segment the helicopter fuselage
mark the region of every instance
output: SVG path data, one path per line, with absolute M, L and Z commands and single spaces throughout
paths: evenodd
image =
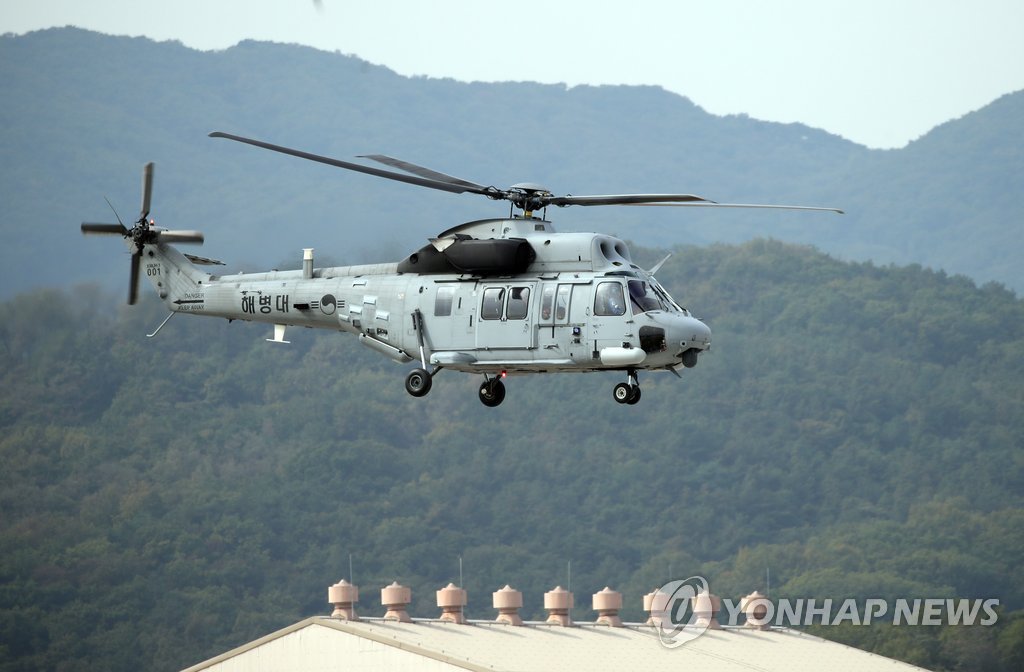
M 652 275 L 631 262 L 626 244 L 615 237 L 591 233 L 555 233 L 548 222 L 530 217 L 472 222 L 444 233 L 441 239 L 465 241 L 523 241 L 533 253 L 524 268 L 506 274 L 490 248 L 457 258 L 473 264 L 495 264 L 487 274 L 434 267 L 433 272 L 409 271 L 418 263 L 426 266 L 422 250 L 402 262 L 314 269 L 310 258 L 302 270 L 215 276 L 201 272 L 174 248 L 161 242 L 144 248 L 142 267 L 171 311 L 275 324 L 273 341 L 284 342 L 284 328 L 292 326 L 332 329 L 356 335 L 362 344 L 399 362 L 420 361 L 423 367 L 498 375 L 533 372 L 621 370 L 662 369 L 695 365 L 698 354 L 710 348 L 710 329 L 673 300 Z
M 638 370 L 666 370 L 677 374 L 680 365 L 691 369 L 711 346 L 710 329 L 677 303 L 653 276 L 659 265 L 648 272 L 632 262 L 627 245 L 616 237 L 595 233 L 556 233 L 548 220 L 533 215 L 550 207 L 633 206 L 759 208 L 843 212 L 839 209 L 803 206 L 720 203 L 689 193 L 557 195 L 537 184 L 519 183 L 501 190 L 386 155 L 369 154 L 358 157 L 390 168 L 382 169 L 214 130 L 210 135 L 362 174 L 455 194 L 472 194 L 511 204 L 509 218 L 472 221 L 447 230 L 400 262 L 314 269 L 312 249 L 305 249 L 302 270 L 230 275 L 209 274 L 196 266 L 221 263 L 180 253 L 172 243 L 203 243 L 201 231 L 160 229 L 150 217 L 154 163 L 144 165 L 141 212 L 134 225 L 82 222 L 82 234 L 122 235 L 131 253 L 128 304 L 134 304 L 143 269 L 172 314 L 150 336 L 154 336 L 174 313 L 187 313 L 274 324 L 272 341 L 283 343 L 288 326 L 331 329 L 355 334 L 362 344 L 397 361 L 420 363 L 406 375 L 405 388 L 414 397 L 429 393 L 434 375 L 445 368 L 484 374 L 478 398 L 488 407 L 498 406 L 506 396 L 502 378 L 511 373 L 614 370 L 625 371 L 628 379 L 612 388 L 617 403 L 635 404 L 641 399 Z

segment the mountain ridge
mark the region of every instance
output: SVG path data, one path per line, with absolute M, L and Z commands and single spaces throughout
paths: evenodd
M 1014 222 L 1022 149 L 1000 140 L 1020 131 L 1023 92 L 1008 94 L 991 105 L 941 126 L 901 150 L 871 150 L 810 126 L 756 121 L 743 115 L 715 117 L 684 97 L 657 87 L 571 87 L 523 82 L 485 85 L 422 77 L 406 78 L 357 58 L 301 46 L 248 41 L 219 52 L 199 52 L 177 43 L 105 36 L 76 29 L 53 29 L 0 40 L 0 87 L 12 101 L 0 114 L 0 144 L 6 157 L 0 196 L 8 206 L 0 216 L 0 258 L 6 274 L 2 295 L 54 282 L 37 273 L 42 260 L 55 253 L 61 260 L 61 283 L 93 279 L 112 287 L 124 273 L 111 267 L 109 246 L 77 237 L 77 222 L 112 218 L 102 198 L 108 195 L 124 219 L 134 214 L 140 166 L 151 159 L 158 164 L 153 213 L 169 227 L 205 230 L 209 255 L 248 268 L 278 265 L 309 245 L 343 262 L 395 260 L 420 246 L 424 239 L 459 222 L 507 213 L 502 207 L 352 176 L 204 137 L 212 130 L 225 130 L 340 158 L 383 152 L 483 183 L 540 182 L 558 193 L 683 192 L 727 202 L 778 202 L 843 207 L 844 218 L 756 212 L 678 210 L 667 208 L 577 208 L 549 213 L 563 230 L 603 230 L 644 245 L 736 243 L 766 235 L 796 243 L 807 243 L 843 258 L 898 264 L 917 263 L 1021 290 L 1024 279 L 1018 260 L 1024 252 Z M 388 236 L 376 235 L 384 222 Z

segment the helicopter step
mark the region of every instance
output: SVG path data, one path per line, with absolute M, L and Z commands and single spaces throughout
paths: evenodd
M 403 351 L 381 341 L 371 337 L 364 333 L 358 335 L 358 342 L 371 349 L 390 358 L 399 363 L 407 363 L 414 360 L 408 355 Z

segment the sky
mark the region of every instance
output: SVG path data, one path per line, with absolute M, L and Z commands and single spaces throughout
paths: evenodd
M 900 148 L 938 125 L 978 109 L 1005 94 L 1024 89 L 1024 3 L 1019 0 L 632 0 L 518 0 L 508 3 L 455 0 L 0 0 L 0 35 L 70 25 L 106 33 L 177 41 L 200 50 L 222 50 L 246 39 L 302 44 L 356 56 L 408 76 L 447 77 L 462 81 L 533 81 L 542 83 L 656 85 L 687 97 L 713 115 L 742 114 L 768 121 L 805 123 L 872 148 Z

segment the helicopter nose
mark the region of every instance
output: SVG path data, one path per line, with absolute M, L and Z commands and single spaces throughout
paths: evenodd
M 707 325 L 695 318 L 688 316 L 676 316 L 670 334 L 669 351 L 673 353 L 674 357 L 678 358 L 677 363 L 681 363 L 688 368 L 696 366 L 699 354 L 709 349 L 711 344 L 711 332 Z
M 647 363 L 654 367 L 656 358 L 658 365 L 674 366 L 681 363 L 688 368 L 695 366 L 700 353 L 709 349 L 711 344 L 711 329 L 701 321 L 688 315 L 676 313 L 649 314 L 654 327 L 648 335 L 649 340 L 652 334 L 657 336 L 656 341 L 660 341 L 661 348 L 643 347 L 648 353 Z M 641 328 L 641 344 L 644 339 L 644 331 L 649 328 Z
M 679 339 L 678 344 L 680 353 L 684 352 L 689 349 L 696 348 L 701 350 L 705 350 L 709 348 L 711 343 L 711 332 L 708 326 L 698 319 L 690 317 L 685 317 L 680 320 L 678 329 Z

